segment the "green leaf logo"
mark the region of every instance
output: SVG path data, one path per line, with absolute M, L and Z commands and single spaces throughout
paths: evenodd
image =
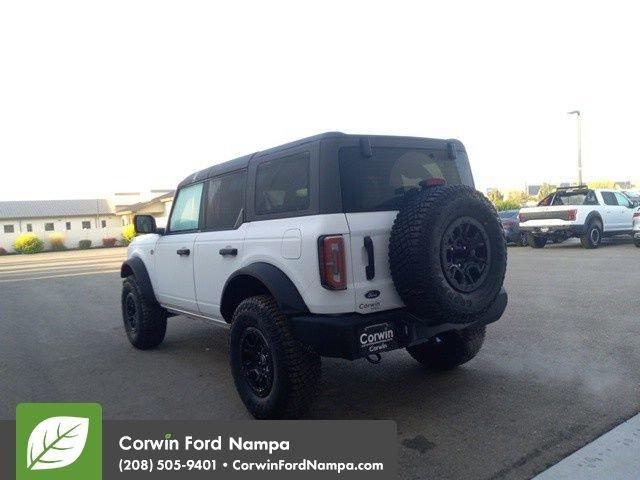
M 36 426 L 31 433 L 28 440 L 27 457 L 27 470 L 33 470 L 58 469 L 72 464 L 79 458 L 86 444 L 89 426 L 89 418 L 59 416 L 45 419 Z

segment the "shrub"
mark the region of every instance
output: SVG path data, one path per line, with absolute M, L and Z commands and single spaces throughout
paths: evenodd
M 66 245 L 65 247 L 64 241 L 65 239 L 64 234 L 60 233 L 54 233 L 49 236 L 49 240 L 51 245 L 51 249 L 54 251 L 59 251 L 66 250 Z
M 1 247 L 0 248 L 0 256 L 5 255 L 8 253 L 7 250 Z
M 522 205 L 518 202 L 510 200 L 502 200 L 495 203 L 496 210 L 500 211 L 509 210 L 518 210 L 520 209 Z
M 122 228 L 122 236 L 124 244 L 127 245 L 131 242 L 136 235 L 135 231 L 135 227 L 132 223 Z
M 33 254 L 41 252 L 44 250 L 44 242 L 33 233 L 24 233 L 17 238 L 14 243 L 14 247 L 17 252 L 24 254 Z
M 102 243 L 104 247 L 113 247 L 116 245 L 117 239 L 114 237 L 106 237 L 102 239 Z
M 92 242 L 91 240 L 86 239 L 84 240 L 80 240 L 78 245 L 80 249 L 87 249 L 91 248 Z

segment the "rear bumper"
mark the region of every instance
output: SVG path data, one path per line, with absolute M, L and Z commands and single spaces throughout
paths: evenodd
M 444 323 L 432 325 L 413 315 L 404 308 L 364 315 L 356 313 L 336 315 L 321 315 L 309 314 L 302 316 L 293 316 L 289 320 L 293 335 L 299 342 L 312 346 L 322 356 L 354 360 L 368 355 L 397 349 L 424 342 L 440 333 L 451 330 L 458 330 L 474 326 L 482 326 L 497 321 L 506 309 L 508 298 L 506 291 L 503 287 L 495 302 L 487 312 L 473 322 L 465 324 Z
M 564 233 L 570 236 L 581 236 L 584 232 L 584 225 L 563 225 L 541 226 L 523 226 L 521 223 L 520 230 L 526 233 L 530 233 L 534 235 L 538 235 L 542 236 L 560 232 Z

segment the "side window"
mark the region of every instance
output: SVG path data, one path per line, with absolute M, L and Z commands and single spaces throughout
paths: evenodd
M 597 205 L 599 204 L 596 196 L 594 191 L 590 190 L 589 190 L 585 198 L 584 205 Z
M 631 204 L 629 200 L 625 195 L 621 193 L 615 192 L 615 194 L 617 201 L 620 206 L 629 207 L 631 207 Z
M 290 212 L 303 211 L 309 208 L 309 172 L 310 156 L 308 152 L 304 152 L 287 157 L 271 160 L 258 165 L 256 177 L 255 206 L 256 215 L 272 214 Z
M 243 171 L 214 178 L 209 181 L 205 210 L 205 230 L 231 230 L 239 228 L 243 221 L 244 205 L 244 187 L 247 173 Z
M 199 183 L 181 189 L 178 193 L 173 209 L 169 226 L 169 231 L 174 232 L 194 230 L 198 229 L 199 224 L 200 208 L 202 194 L 203 184 Z
M 618 203 L 615 194 L 612 192 L 601 192 L 605 205 L 609 205 L 611 206 L 618 205 Z
M 547 206 L 551 205 L 552 200 L 555 194 L 556 193 L 552 193 L 544 198 L 538 202 L 538 206 Z

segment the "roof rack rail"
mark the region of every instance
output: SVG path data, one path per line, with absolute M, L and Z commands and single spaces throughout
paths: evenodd
M 585 189 L 589 188 L 588 185 L 584 184 L 580 184 L 580 185 L 567 186 L 563 187 L 557 187 L 556 190 L 560 190 L 579 189 Z

